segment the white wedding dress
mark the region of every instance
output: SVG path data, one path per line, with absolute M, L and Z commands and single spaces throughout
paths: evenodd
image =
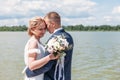
M 28 41 L 26 45 L 25 44 L 24 57 L 24 61 L 26 66 L 24 70 L 23 69 L 23 73 L 25 73 L 25 71 L 28 66 L 27 67 L 28 63 L 28 54 L 35 52 L 37 53 L 37 59 L 41 59 L 44 55 L 45 49 L 43 45 L 38 42 L 37 41 L 38 47 L 39 48 L 34 49 L 30 49 L 28 50 L 29 43 L 31 39 L 29 40 Z M 25 74 L 25 79 L 23 80 L 43 80 L 44 73 L 37 76 L 28 78 Z

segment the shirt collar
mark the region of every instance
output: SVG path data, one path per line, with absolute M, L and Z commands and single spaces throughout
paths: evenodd
M 59 28 L 57 29 L 52 33 L 54 33 L 64 28 Z

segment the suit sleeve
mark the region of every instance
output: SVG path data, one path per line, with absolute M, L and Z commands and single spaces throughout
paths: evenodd
M 47 63 L 47 64 L 40 68 L 32 71 L 28 68 L 27 68 L 25 72 L 26 72 L 26 76 L 29 77 L 33 77 L 41 74 L 46 72 L 51 69 L 52 66 L 55 62 L 55 60 L 52 60 Z M 49 54 L 48 52 L 45 52 L 45 56 Z

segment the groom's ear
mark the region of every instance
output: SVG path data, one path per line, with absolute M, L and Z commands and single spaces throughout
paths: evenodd
M 50 25 L 51 26 L 54 28 L 55 28 L 55 23 L 53 22 L 51 22 Z
M 35 27 L 32 27 L 31 30 L 34 31 L 35 29 Z

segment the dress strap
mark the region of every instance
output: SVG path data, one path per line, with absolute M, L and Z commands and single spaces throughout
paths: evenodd
M 26 52 L 30 54 L 35 53 L 40 54 L 41 53 L 40 49 L 30 49 Z

